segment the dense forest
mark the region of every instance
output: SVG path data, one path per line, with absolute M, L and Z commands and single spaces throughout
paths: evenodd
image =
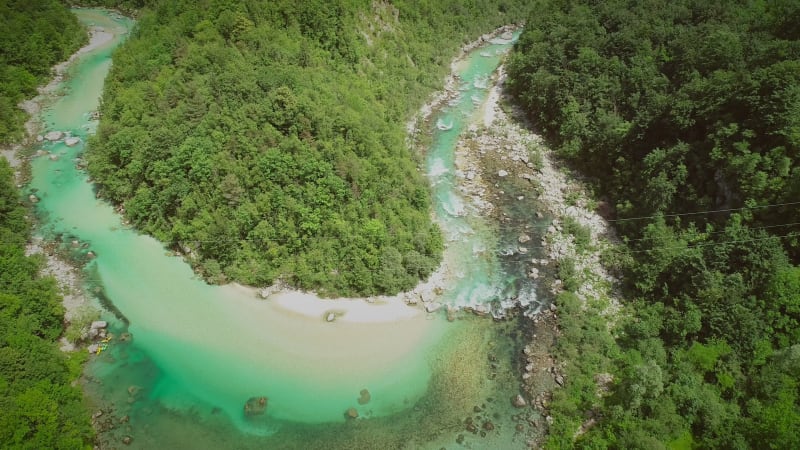
M 28 119 L 26 113 L 17 107 L 20 102 L 35 95 L 39 85 L 50 78 L 52 65 L 65 60 L 87 40 L 86 34 L 74 15 L 69 12 L 59 0 L 0 0 L 0 52 L 0 144 L 6 144 L 22 138 L 24 131 L 23 123 Z
M 590 177 L 598 195 L 606 197 L 615 208 L 614 224 L 626 243 L 607 259 L 624 274 L 627 303 L 610 332 L 596 301 L 583 306 L 569 291 L 558 296 L 562 333 L 559 356 L 569 375 L 566 387 L 554 394 L 550 448 L 800 448 L 800 281 L 798 227 L 800 220 L 800 19 L 800 3 L 791 1 L 570 1 L 537 1 L 509 65 L 509 87 L 536 127 L 564 159 Z M 600 378 L 614 380 L 609 386 L 597 385 Z
M 86 448 L 91 442 L 93 434 L 80 388 L 70 385 L 80 373 L 84 351 L 68 355 L 60 351 L 56 341 L 63 331 L 63 309 L 55 280 L 38 276 L 43 260 L 41 255 L 33 257 L 25 256 L 25 247 L 31 234 L 27 208 L 20 205 L 19 194 L 13 183 L 13 172 L 4 158 L 0 158 L 0 412 L 0 446 L 4 448 L 35 449 L 69 449 Z
M 188 255 L 196 270 L 212 282 L 238 281 L 259 286 L 279 280 L 326 295 L 368 295 L 397 292 L 411 287 L 438 267 L 443 246 L 442 237 L 430 217 L 428 186 L 418 169 L 420 156 L 409 150 L 404 124 L 440 84 L 460 44 L 522 15 L 511 1 L 470 2 L 286 1 L 154 1 L 139 11 L 138 28 L 117 54 L 104 91 L 101 127 L 88 152 L 89 169 L 102 196 L 122 206 L 133 224 Z

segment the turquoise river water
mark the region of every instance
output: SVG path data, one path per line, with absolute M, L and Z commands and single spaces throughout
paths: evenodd
M 31 162 L 32 179 L 27 189 L 37 195 L 42 236 L 81 244 L 78 257 L 84 259 L 89 289 L 97 293 L 115 336 L 107 350 L 91 359 L 86 369 L 84 387 L 95 408 L 102 408 L 100 442 L 103 447 L 119 447 L 123 435 L 132 437 L 131 448 L 440 448 L 464 429 L 463 420 L 481 410 L 481 420 L 495 420 L 495 431 L 470 434 L 462 443 L 476 446 L 524 447 L 524 437 L 515 431 L 508 399 L 518 391 L 513 364 L 518 332 L 514 321 L 499 323 L 465 314 L 449 324 L 442 314 L 425 314 L 419 307 L 399 318 L 386 317 L 387 306 L 376 305 L 377 319 L 327 322 L 321 317 L 257 297 L 252 289 L 236 286 L 211 286 L 198 279 L 182 259 L 169 253 L 158 241 L 125 227 L 111 205 L 97 199 L 88 175 L 77 166 L 87 138 L 97 127 L 90 114 L 97 109 L 114 48 L 123 42 L 135 22 L 101 10 L 75 9 L 81 22 L 113 32 L 112 41 L 80 57 L 71 67 L 60 96 L 45 108 L 40 118 L 46 131 L 59 130 L 82 139 L 72 148 L 61 142 L 38 144 L 37 148 L 57 157 L 38 157 Z M 458 261 L 458 280 L 441 294 L 440 301 L 459 306 L 483 306 L 498 311 L 523 297 L 525 305 L 535 299 L 534 288 L 502 263 L 502 237 L 490 220 L 478 217 L 458 191 L 453 158 L 456 141 L 485 100 L 490 76 L 512 44 L 510 40 L 495 40 L 471 52 L 459 66 L 460 95 L 434 114 L 430 124 L 432 143 L 426 153 L 428 174 L 434 190 L 435 215 L 447 238 L 449 259 Z M 242 412 L 245 401 L 258 396 L 269 397 L 266 414 L 251 417 Z M 370 390 L 369 402 L 358 401 L 362 389 Z M 352 407 L 359 419 L 347 419 L 345 412 Z M 121 333 L 130 333 L 132 340 L 119 340 Z

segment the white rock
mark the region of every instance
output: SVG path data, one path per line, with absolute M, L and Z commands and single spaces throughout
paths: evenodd
M 331 312 L 327 314 L 326 319 L 327 322 L 332 322 L 334 321 L 336 316 L 335 315 L 333 312 Z
M 98 344 L 90 344 L 87 348 L 88 353 L 93 354 L 95 354 L 97 351 L 99 347 Z
M 106 321 L 93 321 L 90 326 L 90 329 L 103 329 L 107 327 L 108 325 Z
M 439 310 L 442 306 L 442 304 L 438 302 L 430 302 L 425 304 L 425 309 L 428 313 L 432 313 Z
M 509 173 L 505 170 L 502 170 L 502 169 L 498 171 L 498 176 L 500 177 L 504 177 L 508 176 Z
M 76 137 L 69 137 L 65 139 L 65 143 L 68 147 L 72 147 L 76 145 L 80 142 L 80 138 Z
M 62 131 L 50 131 L 44 135 L 44 139 L 52 142 L 57 141 L 63 138 L 64 134 Z

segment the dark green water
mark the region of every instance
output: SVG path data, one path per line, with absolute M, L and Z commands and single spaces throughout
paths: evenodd
M 515 354 L 515 323 L 494 324 L 488 320 L 465 315 L 454 323 L 447 323 L 441 315 L 426 315 L 419 310 L 399 320 L 385 319 L 389 306 L 375 306 L 378 319 L 326 322 L 319 317 L 256 298 L 252 290 L 233 286 L 210 286 L 197 279 L 183 260 L 169 254 L 157 241 L 125 228 L 111 206 L 97 199 L 85 173 L 75 167 L 87 137 L 96 128 L 88 113 L 96 109 L 113 51 L 134 24 L 101 11 L 80 9 L 75 12 L 85 24 L 102 26 L 116 35 L 108 44 L 79 58 L 63 86 L 64 95 L 44 110 L 41 118 L 48 131 L 60 129 L 82 139 L 76 147 L 50 142 L 41 147 L 59 159 L 39 158 L 33 161 L 30 188 L 40 199 L 37 209 L 42 218 L 42 234 L 80 240 L 96 256 L 85 268 L 92 287 L 101 287 L 112 331 L 132 333 L 133 341 L 112 340 L 110 348 L 87 364 L 85 388 L 94 404 L 108 411 L 100 420 L 108 430 L 100 434 L 104 447 L 118 446 L 123 435 L 133 436 L 132 448 L 358 448 L 439 447 L 464 430 L 465 417 L 496 421 L 496 427 L 484 436 L 469 434 L 464 443 L 477 446 L 524 447 L 524 436 L 515 431 L 509 401 L 517 383 L 511 363 Z M 453 152 L 458 133 L 471 121 L 472 113 L 485 98 L 486 81 L 511 43 L 505 42 L 476 49 L 463 64 L 461 75 L 464 85 L 460 100 L 443 109 L 435 121 L 453 126 L 448 131 L 434 130 L 433 146 L 428 150 L 428 167 L 435 193 L 436 215 L 448 237 L 448 257 L 463 261 L 459 281 L 443 293 L 441 300 L 459 306 L 498 303 L 521 288 L 499 263 L 497 230 L 488 222 L 473 215 L 457 191 L 453 174 Z M 269 396 L 267 414 L 253 418 L 242 413 L 248 397 Z M 372 395 L 368 404 L 358 403 L 359 392 L 367 387 Z M 358 420 L 344 419 L 347 408 L 356 408 Z

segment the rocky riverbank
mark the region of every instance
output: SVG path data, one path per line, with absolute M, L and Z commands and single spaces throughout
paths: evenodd
M 0 153 L 14 169 L 19 188 L 26 182 L 29 170 L 29 157 L 24 155 L 25 149 L 30 149 L 38 142 L 64 140 L 68 146 L 76 145 L 80 140 L 61 131 L 51 131 L 42 136 L 44 128 L 39 115 L 43 108 L 58 97 L 58 90 L 65 79 L 68 68 L 81 56 L 108 44 L 115 36 L 99 27 L 93 27 L 88 30 L 89 36 L 89 43 L 78 50 L 67 60 L 52 67 L 53 78 L 46 84 L 39 87 L 37 96 L 23 102 L 18 106 L 30 116 L 25 125 L 26 135 L 21 142 L 0 149 Z M 67 325 L 86 316 L 91 305 L 89 298 L 83 290 L 82 273 L 60 250 L 60 243 L 46 241 L 38 237 L 32 240 L 26 247 L 26 255 L 42 254 L 44 258 L 43 275 L 53 277 L 58 284 L 63 298 L 63 305 L 65 309 L 65 321 Z M 61 348 L 65 351 L 75 351 L 75 345 L 64 336 L 61 340 Z M 35 203 L 39 200 L 33 194 L 30 199 L 31 203 Z M 32 157 L 41 156 L 47 153 L 38 153 L 29 156 Z M 58 155 L 50 155 L 52 160 Z
M 565 289 L 572 291 L 582 300 L 603 300 L 606 306 L 603 313 L 612 321 L 619 308 L 620 295 L 616 288 L 618 281 L 602 264 L 602 255 L 616 240 L 613 230 L 600 213 L 607 214 L 607 206 L 593 199 L 577 174 L 571 172 L 517 114 L 509 107 L 504 91 L 505 74 L 502 65 L 496 73 L 483 113 L 460 139 L 456 156 L 461 191 L 485 214 L 493 214 L 500 223 L 509 220 L 497 205 L 523 200 L 530 195 L 536 199 L 537 215 L 546 224 L 540 228 L 530 226 L 530 233 L 519 234 L 520 251 L 523 255 L 532 249 L 542 256 L 529 258 L 528 277 L 538 279 L 549 296 L 553 297 Z M 558 312 L 555 304 L 551 304 L 536 315 L 519 319 L 529 321 L 527 332 L 529 341 L 519 358 L 521 395 L 511 401 L 519 408 L 532 407 L 540 413 L 540 418 L 533 425 L 544 432 L 551 421 L 547 411 L 553 390 L 565 385 L 562 363 L 553 354 L 559 334 Z M 512 193 L 503 189 L 511 184 L 521 187 Z M 538 234 L 539 240 L 533 243 L 530 234 Z M 538 447 L 542 442 L 533 442 Z

